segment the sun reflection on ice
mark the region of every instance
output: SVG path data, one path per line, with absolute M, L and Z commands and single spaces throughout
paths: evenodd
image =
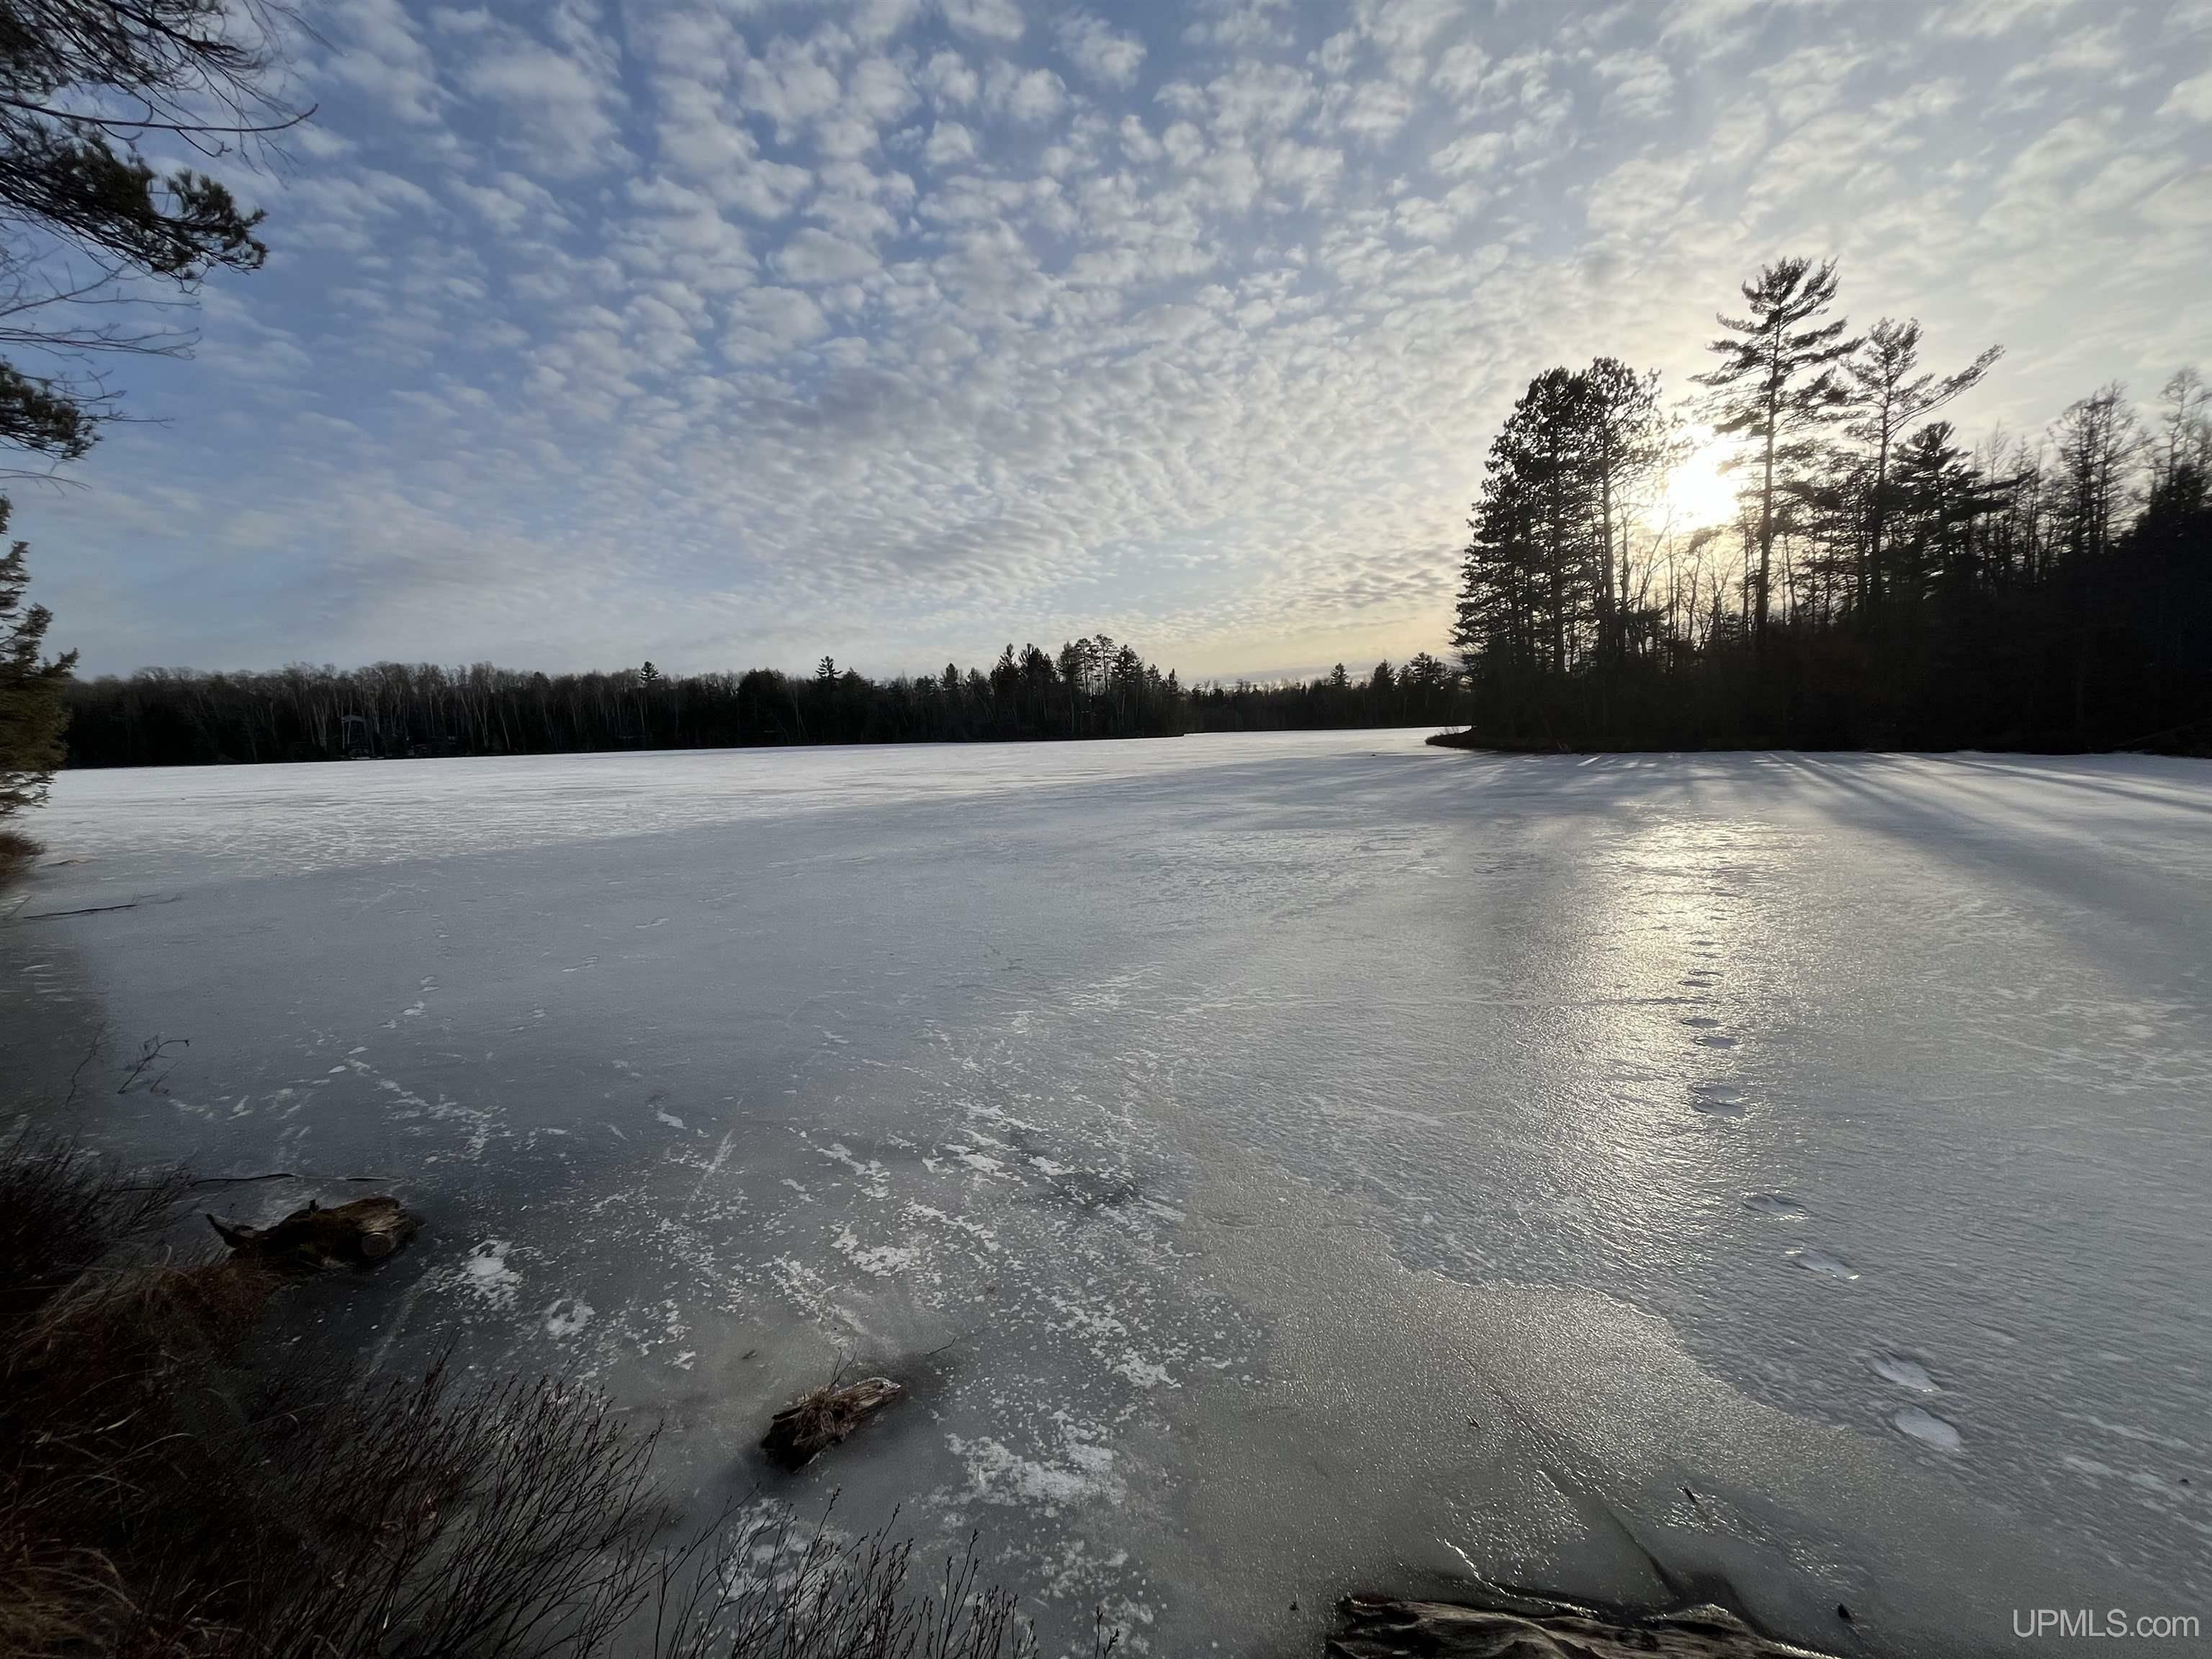
M 1765 835 L 1760 826 L 1662 815 L 1637 824 L 1613 844 L 1601 888 L 1586 894 L 1591 923 L 1571 973 L 1589 993 L 1583 1037 L 1592 1085 L 1606 1096 L 1604 1109 L 1564 1120 L 1581 1124 L 1569 1154 L 1583 1200 L 1602 1220 L 1614 1251 L 1656 1268 L 1683 1254 L 1714 1194 L 1740 1189 L 1747 1176 L 1743 1120 L 1757 1118 L 1757 1091 L 1742 1072 L 1743 1017 L 1749 1012 L 1738 957 L 1755 922 L 1744 879 L 1747 866 L 1759 862 Z

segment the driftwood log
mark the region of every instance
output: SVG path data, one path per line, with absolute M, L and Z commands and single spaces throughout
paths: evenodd
M 839 1443 L 903 1393 L 901 1383 L 877 1376 L 840 1387 L 834 1380 L 809 1392 L 775 1415 L 760 1443 L 763 1449 L 787 1469 L 799 1468 L 829 1447 Z
M 1564 1605 L 1543 1612 L 1512 1613 L 1436 1602 L 1394 1601 L 1354 1596 L 1340 1604 L 1344 1626 L 1326 1649 L 1329 1659 L 1822 1659 L 1815 1651 L 1762 1638 L 1735 1615 L 1716 1606 L 1695 1606 L 1648 1618 L 1621 1618 Z
M 418 1229 L 420 1222 L 392 1197 L 381 1195 L 360 1199 L 326 1210 L 313 1202 L 265 1228 L 229 1224 L 210 1214 L 210 1224 L 234 1253 L 281 1267 L 307 1271 L 344 1267 L 372 1267 L 402 1248 Z

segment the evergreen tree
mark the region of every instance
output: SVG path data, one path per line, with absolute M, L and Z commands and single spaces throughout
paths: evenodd
M 1914 431 L 1895 456 L 1895 520 L 1898 531 L 1886 575 L 1889 597 L 1911 605 L 1942 592 L 1955 599 L 1972 594 L 1978 579 L 1974 532 L 1980 520 L 1997 507 L 1988 480 L 1954 440 L 1954 429 L 1948 421 L 1933 421 Z
M 1870 449 L 1873 470 L 1867 490 L 1866 546 L 1855 565 L 1855 602 L 1863 611 L 1879 600 L 1885 557 L 1884 538 L 1892 507 L 1891 467 L 1896 447 L 1906 430 L 1980 381 L 2002 353 L 2002 347 L 1989 347 L 1964 370 L 1942 378 L 1918 369 L 1921 327 L 1917 319 L 1901 324 L 1881 318 L 1844 364 L 1856 407 L 1847 431 Z
M 1626 617 L 1632 608 L 1629 536 L 1636 491 L 1662 472 L 1668 460 L 1668 423 L 1660 409 L 1658 372 L 1637 373 L 1616 358 L 1601 356 L 1577 377 L 1581 394 L 1577 410 L 1584 428 L 1584 459 L 1593 483 L 1599 544 L 1599 629 L 1601 652 L 1615 656 L 1626 646 Z
M 23 605 L 27 582 L 27 544 L 18 539 L 0 560 L 0 822 L 23 808 L 44 802 L 52 771 L 64 762 L 63 737 L 68 717 L 62 690 L 76 659 L 74 651 L 52 660 L 41 659 L 42 645 L 52 618 L 45 606 Z M 0 497 L 0 534 L 4 532 L 11 509 L 6 497 Z
M 1534 643 L 1528 529 L 1532 515 L 1525 483 L 1498 443 L 1493 443 L 1480 495 L 1467 524 L 1471 536 L 1463 555 L 1452 641 L 1469 673 L 1528 666 L 1534 660 Z
M 2163 388 L 2154 456 L 2156 488 L 2165 488 L 2192 467 L 2200 476 L 2212 470 L 2212 390 L 2194 367 L 2185 367 L 2171 375 Z
M 1844 320 L 1822 321 L 1838 286 L 1834 263 L 1789 258 L 1762 269 L 1757 278 L 1741 288 L 1749 312 L 1745 318 L 1717 317 L 1727 334 L 1708 344 L 1722 363 L 1697 380 L 1713 392 L 1708 409 L 1717 434 L 1749 440 L 1759 470 L 1755 570 L 1752 574 L 1752 629 L 1755 647 L 1767 636 L 1778 493 L 1818 456 L 1818 433 L 1848 410 L 1851 396 L 1841 368 L 1861 343 L 1847 337 Z
M 2061 487 L 2056 511 L 2067 551 L 2081 559 L 2102 557 L 2111 548 L 2119 514 L 2126 503 L 2142 451 L 2142 431 L 2123 385 L 2115 380 L 2067 408 L 2052 429 Z
M 1632 601 L 1629 538 L 1638 498 L 1661 475 L 1668 452 L 1668 421 L 1661 411 L 1656 374 L 1638 374 L 1614 358 L 1601 358 L 1580 373 L 1554 368 L 1532 380 L 1492 447 L 1467 548 L 1454 641 L 1471 669 L 1492 682 L 1534 670 L 1558 679 L 1589 657 L 1615 661 L 1627 646 Z

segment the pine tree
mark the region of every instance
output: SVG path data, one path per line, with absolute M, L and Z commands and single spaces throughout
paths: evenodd
M 45 800 L 52 772 L 64 760 L 63 734 L 69 720 L 61 690 L 77 658 L 74 651 L 52 660 L 42 659 L 41 650 L 52 615 L 43 605 L 22 605 L 27 585 L 27 544 L 19 539 L 0 560 L 0 821 Z M 0 496 L 0 533 L 5 531 L 11 506 Z
M 187 167 L 159 173 L 140 151 L 142 140 L 178 141 L 218 157 L 304 118 L 273 90 L 279 8 L 255 0 L 11 0 L 0 9 L 0 268 L 9 322 L 0 340 L 43 354 L 60 372 L 48 376 L 0 360 L 0 441 L 58 460 L 82 455 L 112 404 L 99 378 L 77 368 L 89 351 L 182 352 L 191 337 L 112 322 L 43 321 L 49 307 L 81 317 L 76 301 L 111 301 L 136 280 L 150 279 L 189 295 L 210 270 L 255 270 L 267 252 L 256 234 L 262 215 L 240 207 L 224 182 Z
M 2128 498 L 2143 445 L 2141 428 L 2123 385 L 2116 380 L 2071 405 L 2062 414 L 2053 430 L 2062 494 L 2057 507 L 2059 526 L 2068 553 L 2079 558 L 2099 559 L 2110 550 L 2118 516 Z
M 2186 366 L 2171 375 L 2162 389 L 2158 434 L 2154 453 L 2155 488 L 2169 488 L 2185 469 L 2193 468 L 2201 474 L 2212 467 L 2212 393 L 2199 371 Z
M 1859 348 L 1860 341 L 1847 337 L 1844 320 L 1820 321 L 1835 296 L 1838 283 L 1834 262 L 1789 258 L 1762 269 L 1757 279 L 1741 287 L 1750 313 L 1745 318 L 1717 317 L 1729 334 L 1708 343 L 1722 364 L 1696 380 L 1714 392 L 1708 406 L 1717 434 L 1750 440 L 1760 471 L 1752 602 L 1754 649 L 1763 643 L 1767 631 L 1778 489 L 1817 453 L 1817 433 L 1848 409 L 1851 398 L 1840 367 Z
M 1965 369 L 1945 378 L 1917 371 L 1920 325 L 1917 319 L 1900 324 L 1884 317 L 1874 325 L 1856 352 L 1844 362 L 1857 411 L 1846 430 L 1873 450 L 1873 474 L 1868 489 L 1866 544 L 1856 570 L 1856 602 L 1863 612 L 1879 599 L 1884 573 L 1884 540 L 1893 507 L 1891 471 L 1895 451 L 1906 430 L 1980 381 L 2003 352 L 2000 346 L 1988 348 Z
M 1615 359 L 1600 358 L 1582 372 L 1554 368 L 1532 380 L 1489 451 L 1481 497 L 1474 508 L 1453 641 L 1472 672 L 1480 658 L 1491 672 L 1526 667 L 1563 678 L 1592 658 L 1617 660 L 1626 641 L 1630 594 L 1629 534 L 1636 497 L 1661 473 L 1667 454 L 1668 422 L 1660 409 L 1656 374 L 1636 372 Z
M 1918 428 L 1898 449 L 1895 459 L 1893 517 L 1898 531 L 1892 555 L 1892 598 L 1914 605 L 1942 588 L 1956 595 L 1970 590 L 1975 579 L 1972 532 L 1978 520 L 1996 508 L 1988 482 L 1954 441 L 1954 429 L 1949 422 L 1938 420 Z
M 1468 524 L 1471 537 L 1464 552 L 1451 641 L 1469 673 L 1481 666 L 1527 665 L 1534 655 L 1532 611 L 1528 599 L 1528 507 L 1521 482 L 1510 467 L 1499 465 L 1495 447 L 1480 497 Z
M 1581 394 L 1578 411 L 1584 428 L 1584 459 L 1593 480 L 1600 545 L 1599 605 L 1601 650 L 1610 657 L 1624 647 L 1631 574 L 1628 541 L 1632 492 L 1662 470 L 1667 459 L 1668 422 L 1660 408 L 1657 371 L 1638 374 L 1616 358 L 1600 357 L 1576 378 Z

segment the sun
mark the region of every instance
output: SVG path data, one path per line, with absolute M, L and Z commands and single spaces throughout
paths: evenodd
M 1677 529 L 1693 530 L 1729 521 L 1736 513 L 1737 482 L 1722 469 L 1729 454 L 1729 447 L 1706 437 L 1700 441 L 1669 473 L 1664 498 L 1668 512 Z

